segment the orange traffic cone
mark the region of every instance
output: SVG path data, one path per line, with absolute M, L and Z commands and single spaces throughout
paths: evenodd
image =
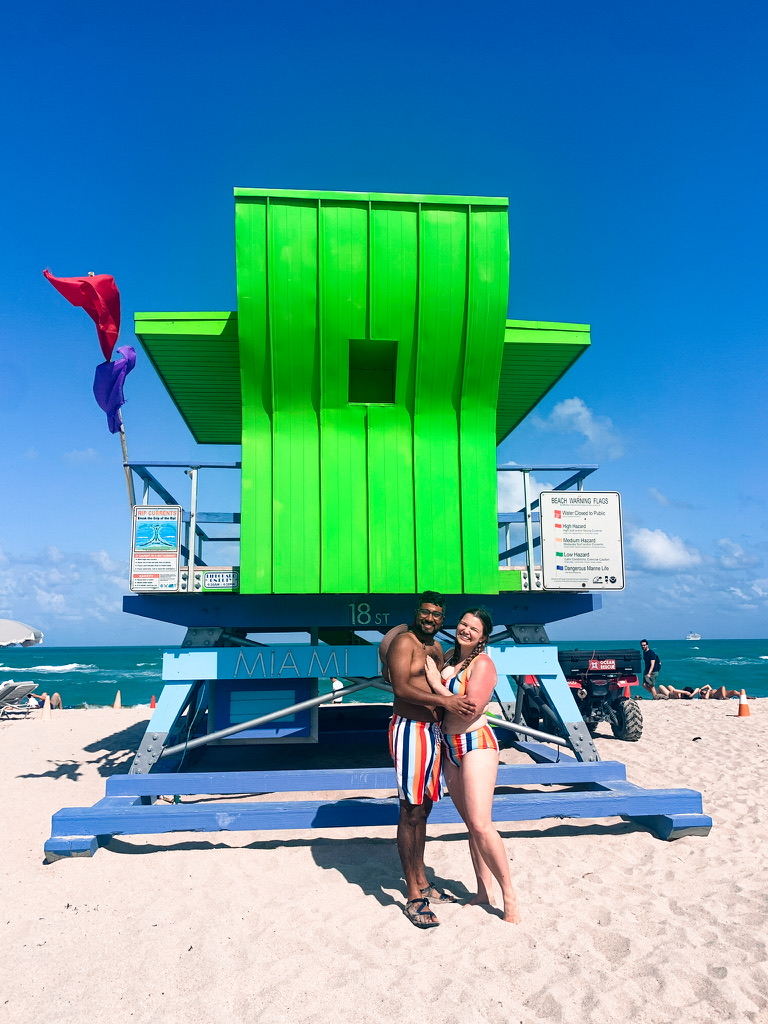
M 151 700 L 149 705 L 150 709 L 154 709 L 155 708 L 157 703 L 155 695 L 152 695 Z
M 121 693 L 118 689 L 113 705 L 113 709 L 122 709 L 121 697 Z
M 745 690 L 742 688 L 739 699 L 738 713 L 737 717 L 747 717 L 751 715 L 750 708 L 747 699 Z

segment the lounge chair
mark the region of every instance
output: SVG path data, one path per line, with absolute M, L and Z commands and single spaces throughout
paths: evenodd
M 16 689 L 19 684 L 17 684 L 12 680 L 0 684 L 0 705 L 2 702 L 9 693 Z
M 21 703 L 37 688 L 38 683 L 29 683 L 17 684 L 10 682 L 0 687 L 0 719 L 8 717 L 9 718 L 16 714 L 28 715 L 31 709 L 26 703 Z

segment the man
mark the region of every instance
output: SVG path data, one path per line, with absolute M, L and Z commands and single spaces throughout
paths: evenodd
M 644 661 L 644 679 L 643 684 L 646 690 L 651 693 L 652 697 L 656 699 L 658 695 L 656 689 L 656 680 L 661 667 L 661 663 L 655 651 L 651 650 L 647 640 L 643 638 L 641 645 Z
M 426 591 L 419 596 L 413 623 L 406 629 L 398 627 L 385 637 L 380 648 L 384 676 L 391 682 L 395 696 L 389 734 L 391 752 L 395 765 L 400 803 L 397 844 L 407 888 L 406 916 L 419 928 L 438 926 L 439 921 L 430 908 L 430 900 L 437 903 L 455 902 L 454 897 L 440 891 L 426 880 L 424 862 L 426 823 L 434 801 L 440 797 L 440 775 L 441 739 L 439 720 L 443 709 L 470 718 L 476 713 L 476 703 L 465 697 L 433 694 L 427 683 L 424 670 L 427 656 L 432 657 L 441 669 L 443 664 L 443 649 L 435 637 L 444 620 L 445 600 L 438 592 Z

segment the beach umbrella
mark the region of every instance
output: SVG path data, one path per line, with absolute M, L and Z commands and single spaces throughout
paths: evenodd
M 43 641 L 43 634 L 40 630 L 18 621 L 7 619 L 0 619 L 0 648 L 13 645 L 31 646 Z

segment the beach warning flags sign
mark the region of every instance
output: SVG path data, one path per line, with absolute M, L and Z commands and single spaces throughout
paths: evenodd
M 750 708 L 747 699 L 745 690 L 742 688 L 739 699 L 738 713 L 737 717 L 747 717 L 751 715 Z

